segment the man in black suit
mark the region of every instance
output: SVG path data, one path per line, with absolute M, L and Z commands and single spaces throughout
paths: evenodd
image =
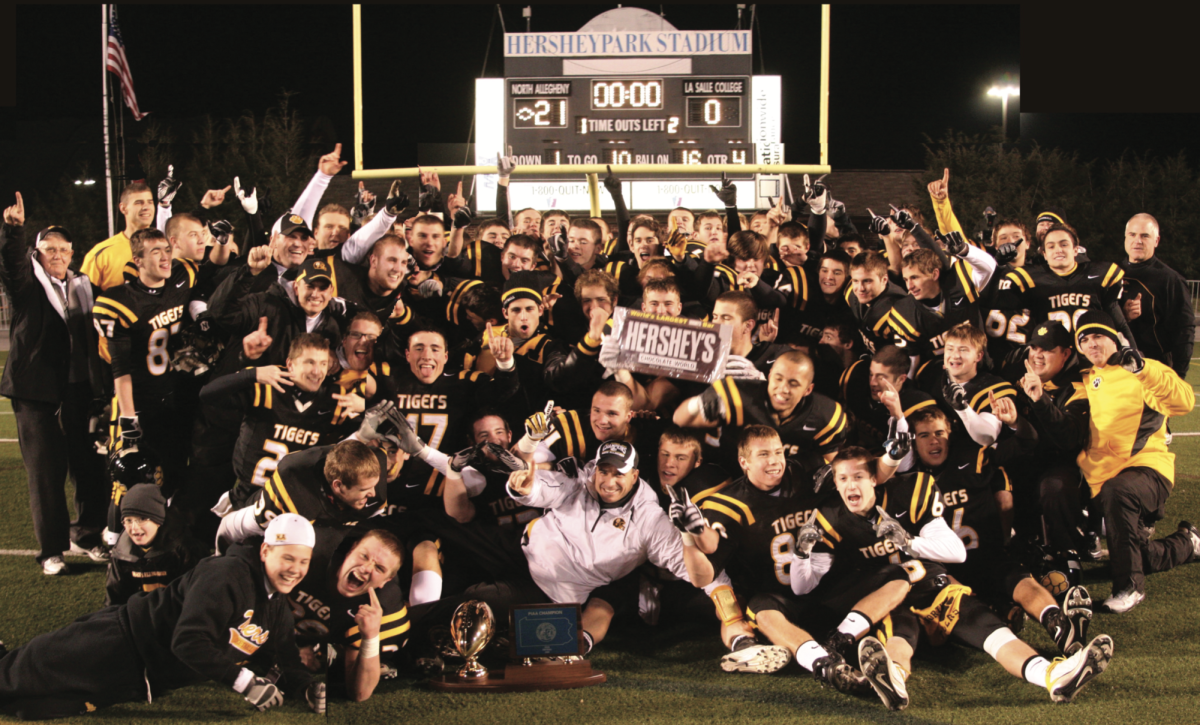
M 61 227 L 50 227 L 38 234 L 32 249 L 25 244 L 23 230 L 25 215 L 20 192 L 16 193 L 16 204 L 4 210 L 0 239 L 0 280 L 8 292 L 12 309 L 9 356 L 0 381 L 0 394 L 12 400 L 21 452 L 27 472 L 34 528 L 41 547 L 37 559 L 46 575 L 64 572 L 63 554 L 67 549 L 101 562 L 108 559 L 99 537 L 107 519 L 108 489 L 103 458 L 94 450 L 88 433 L 89 407 L 104 391 L 96 335 L 90 320 L 94 290 L 87 276 L 68 269 L 73 253 L 69 232 Z M 70 523 L 65 496 L 65 479 L 69 470 L 74 480 L 77 521 Z

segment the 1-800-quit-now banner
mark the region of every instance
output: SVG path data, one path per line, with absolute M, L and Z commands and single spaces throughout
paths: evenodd
M 732 330 L 730 326 L 677 317 L 650 314 L 618 306 L 613 317 L 613 332 L 619 343 L 620 350 L 616 367 L 634 372 L 710 383 L 724 375 L 725 364 L 730 350 Z

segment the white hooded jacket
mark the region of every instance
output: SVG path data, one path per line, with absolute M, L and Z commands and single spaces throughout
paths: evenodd
M 523 547 L 533 581 L 557 603 L 585 602 L 593 590 L 627 575 L 647 560 L 687 581 L 680 535 L 663 511 L 651 486 L 639 478 L 632 496 L 618 508 L 603 508 L 591 485 L 596 463 L 589 462 L 575 475 L 560 470 L 537 470 L 529 496 L 510 495 L 520 504 L 547 509 L 547 513 L 526 526 Z

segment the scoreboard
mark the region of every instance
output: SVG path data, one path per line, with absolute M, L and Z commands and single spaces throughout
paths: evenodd
M 505 34 L 505 77 L 476 79 L 476 165 L 493 165 L 500 151 L 510 149 L 520 165 L 633 164 L 673 164 L 682 165 L 783 163 L 783 146 L 780 142 L 780 77 L 752 75 L 751 32 L 743 30 L 679 31 L 658 14 L 635 8 L 618 8 L 598 15 L 577 32 Z M 642 210 L 669 209 L 679 205 L 703 210 L 718 205 L 708 186 L 721 177 L 692 173 L 623 176 L 628 208 Z M 584 210 L 590 206 L 586 178 L 550 174 L 513 176 L 508 191 L 513 208 Z M 766 205 L 765 197 L 780 195 L 780 178 L 749 173 L 729 175 L 739 189 L 739 203 L 746 208 Z M 479 176 L 473 197 L 480 212 L 495 210 L 495 176 Z M 612 200 L 601 190 L 601 207 L 613 209 Z
M 689 77 L 641 77 L 617 78 L 506 78 L 506 136 L 515 156 L 537 158 L 539 163 L 550 165 L 591 163 L 610 164 L 688 164 L 723 163 L 744 164 L 755 160 L 745 109 L 751 79 L 746 76 Z

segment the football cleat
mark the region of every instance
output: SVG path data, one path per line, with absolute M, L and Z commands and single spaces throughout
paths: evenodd
M 861 673 L 855 670 L 835 651 L 818 659 L 813 664 L 813 676 L 824 686 L 831 686 L 843 693 L 854 694 L 864 691 L 867 686 L 865 679 Z
M 1072 655 L 1082 647 L 1084 642 L 1088 641 L 1088 631 L 1093 613 L 1092 608 L 1092 600 L 1086 588 L 1082 586 L 1073 586 L 1067 593 L 1063 601 L 1062 611 L 1070 625 L 1070 636 L 1065 643 L 1059 642 L 1060 648 L 1067 656 Z
M 909 703 L 903 671 L 891 659 L 884 646 L 874 637 L 866 636 L 859 642 L 858 655 L 867 681 L 875 691 L 888 709 L 896 711 L 905 709 Z
M 1092 640 L 1087 646 L 1069 657 L 1056 659 L 1047 670 L 1046 678 L 1048 691 L 1053 702 L 1060 703 L 1069 703 L 1093 679 L 1104 672 L 1113 656 L 1114 650 L 1113 640 L 1108 635 L 1101 635 Z
M 1110 613 L 1123 613 L 1127 612 L 1145 600 L 1146 595 L 1131 588 L 1115 594 L 1102 603 L 1106 611 Z
M 1200 531 L 1188 521 L 1180 521 L 1178 525 L 1178 530 L 1183 533 L 1189 536 L 1193 550 L 1192 562 L 1200 558 Z
M 852 666 L 857 668 L 859 666 L 858 657 L 858 643 L 855 637 L 847 633 L 835 630 L 830 636 L 823 647 L 828 651 L 838 653 L 842 659 Z
M 785 647 L 755 643 L 737 650 L 728 653 L 721 658 L 720 665 L 724 672 L 740 672 L 766 674 L 777 672 L 788 664 L 791 659 L 790 653 Z

